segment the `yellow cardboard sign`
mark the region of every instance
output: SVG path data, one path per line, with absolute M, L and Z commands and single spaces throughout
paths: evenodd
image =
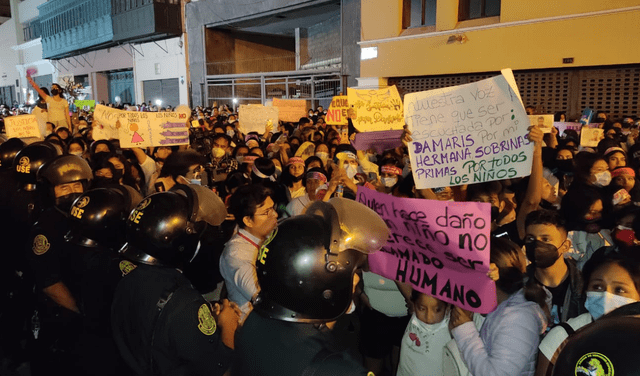
M 283 121 L 290 122 L 298 122 L 301 117 L 306 117 L 308 113 L 307 112 L 307 105 L 306 100 L 302 99 L 285 99 L 273 98 L 273 106 L 278 108 L 279 112 L 279 119 Z
M 405 123 L 404 118 L 402 101 L 395 86 L 391 86 L 386 88 L 374 90 L 348 88 L 348 103 L 355 111 L 352 120 L 355 128 L 361 132 L 368 131 L 378 131 L 402 129 Z
M 348 125 L 348 113 L 350 108 L 348 104 L 348 96 L 334 96 L 325 117 L 325 122 L 330 125 Z
M 13 137 L 22 138 L 34 137 L 42 139 L 42 137 L 36 116 L 32 114 L 28 115 L 10 116 L 5 118 L 5 128 L 8 139 Z

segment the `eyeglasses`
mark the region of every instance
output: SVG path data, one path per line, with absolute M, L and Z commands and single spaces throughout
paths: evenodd
M 265 216 L 276 215 L 277 217 L 277 213 L 275 207 L 272 207 L 268 209 L 264 212 L 262 213 L 256 213 L 255 216 Z

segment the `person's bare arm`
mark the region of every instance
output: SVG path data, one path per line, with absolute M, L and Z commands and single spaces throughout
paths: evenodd
M 525 217 L 531 212 L 536 210 L 542 199 L 542 179 L 544 179 L 543 175 L 542 154 L 542 144 L 543 132 L 536 126 L 531 126 L 528 137 L 530 141 L 534 143 L 534 149 L 531 174 L 525 197 L 517 214 L 516 222 L 520 239 L 523 239 L 525 234 Z
M 148 157 L 147 156 L 142 149 L 137 147 L 134 147 L 129 150 L 132 150 L 139 164 L 141 165 L 145 162 Z
M 31 85 L 37 92 L 40 96 L 41 98 L 45 99 L 47 99 L 45 98 L 49 96 L 43 91 L 41 89 L 35 82 L 32 77 L 28 76 L 27 75 L 27 80 Z

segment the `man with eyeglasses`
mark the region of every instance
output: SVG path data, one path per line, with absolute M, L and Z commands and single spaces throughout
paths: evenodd
M 273 193 L 270 189 L 258 184 L 254 184 L 240 187 L 230 198 L 229 211 L 234 217 L 238 228 L 237 233 L 226 244 L 220 260 L 220 272 L 224 278 L 229 300 L 236 303 L 242 311 L 244 319 L 252 309 L 252 302 L 260 290 L 256 272 L 256 262 L 259 249 L 265 240 L 277 225 L 278 214 L 275 209 L 272 197 Z

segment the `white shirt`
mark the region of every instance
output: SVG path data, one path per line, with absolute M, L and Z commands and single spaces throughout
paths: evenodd
M 256 262 L 261 240 L 241 228 L 225 245 L 220 261 L 220 272 L 224 279 L 228 294 L 229 300 L 238 304 L 243 313 L 242 320 L 250 311 L 250 303 L 252 299 L 260 290 L 257 277 L 256 266 Z
M 397 376 L 440 376 L 444 374 L 442 368 L 444 347 L 452 338 L 448 329 L 449 321 L 449 316 L 445 317 L 440 323 L 430 325 L 423 322 L 416 317 L 414 312 L 408 325 L 401 342 L 401 350 Z

